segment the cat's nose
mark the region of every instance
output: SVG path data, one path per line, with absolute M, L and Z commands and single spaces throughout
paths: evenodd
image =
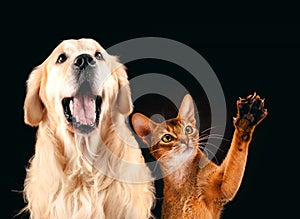
M 188 145 L 189 141 L 189 138 L 185 137 L 183 137 L 181 141 L 182 143 Z

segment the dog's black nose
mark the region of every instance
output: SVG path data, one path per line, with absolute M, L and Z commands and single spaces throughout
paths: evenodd
M 92 56 L 91 56 L 88 54 L 82 54 L 78 56 L 77 56 L 75 60 L 74 61 L 73 65 L 81 70 L 83 70 L 88 66 L 92 67 L 95 66 L 96 63 Z

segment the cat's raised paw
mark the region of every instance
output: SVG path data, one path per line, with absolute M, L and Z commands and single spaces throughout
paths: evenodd
M 240 98 L 237 102 L 237 108 L 238 112 L 237 116 L 234 121 L 235 125 L 245 130 L 246 130 L 248 126 L 249 128 L 255 126 L 266 117 L 267 113 L 267 111 L 264 107 L 264 99 L 261 99 L 259 95 L 257 95 L 255 91 L 254 94 L 250 95 L 245 98 Z

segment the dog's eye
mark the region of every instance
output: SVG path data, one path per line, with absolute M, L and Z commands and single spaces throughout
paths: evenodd
M 103 56 L 100 52 L 96 52 L 95 55 L 96 59 L 99 60 L 103 60 Z
M 64 54 L 60 54 L 56 62 L 56 63 L 60 63 L 58 64 L 65 62 L 67 58 L 65 54 L 63 53 Z

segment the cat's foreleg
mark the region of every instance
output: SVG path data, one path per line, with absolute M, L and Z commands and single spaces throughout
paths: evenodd
M 246 98 L 240 98 L 237 102 L 237 108 L 238 112 L 236 118 L 234 118 L 234 123 L 235 129 L 229 151 L 228 151 L 227 155 L 222 164 L 221 164 L 217 173 L 220 178 L 219 184 L 220 188 L 220 198 L 226 202 L 232 200 L 236 194 L 240 186 L 243 177 L 246 164 L 248 151 L 248 147 L 252 139 L 252 135 L 256 126 L 266 117 L 267 111 L 264 107 L 264 100 L 254 93 L 253 95 L 250 95 Z

